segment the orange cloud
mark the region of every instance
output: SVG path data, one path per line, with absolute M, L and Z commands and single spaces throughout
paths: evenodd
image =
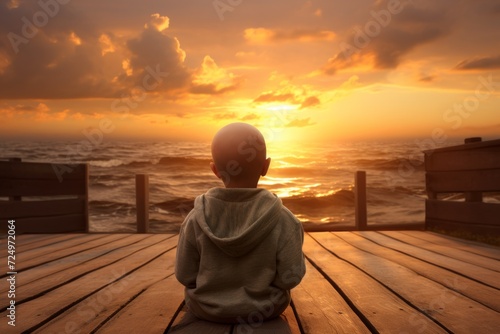
M 487 70 L 496 69 L 500 68 L 500 56 L 479 57 L 471 59 L 467 59 L 459 63 L 455 68 L 459 70 Z
M 299 30 L 285 31 L 262 28 L 249 28 L 244 30 L 244 37 L 249 43 L 262 44 L 271 42 L 292 41 L 306 42 L 317 41 L 330 41 L 334 40 L 336 35 L 334 32 L 326 30 Z
M 261 94 L 253 100 L 254 103 L 261 104 L 266 104 L 285 103 L 293 105 L 298 106 L 298 109 L 303 109 L 319 105 L 321 102 L 319 98 L 317 93 L 310 92 L 309 90 L 304 87 L 297 87 L 286 82 L 282 82 L 283 87 L 277 90 L 265 92 Z
M 194 94 L 206 94 L 213 95 L 220 94 L 237 89 L 242 82 L 242 77 L 237 76 L 222 68 L 218 67 L 214 60 L 210 56 L 206 55 L 199 69 L 195 73 L 193 78 L 192 85 L 190 92 Z
M 304 118 L 302 119 L 295 119 L 286 124 L 285 127 L 289 127 L 287 128 L 294 127 L 302 127 L 311 126 L 315 124 L 317 124 L 311 122 L 310 118 Z

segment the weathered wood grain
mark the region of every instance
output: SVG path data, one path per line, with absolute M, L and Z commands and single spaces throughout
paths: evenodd
M 423 330 L 427 333 L 446 333 L 446 331 L 424 314 L 408 304 L 398 296 L 385 287 L 383 283 L 376 281 L 369 275 L 331 253 L 315 240 L 322 235 L 329 235 L 329 232 L 313 233 L 314 239 L 309 235 L 305 235 L 304 250 L 306 257 L 324 272 L 345 296 L 351 305 L 363 318 L 364 323 L 378 332 L 397 333 L 404 330 L 411 333 L 417 333 Z
M 500 272 L 500 261 L 494 260 L 490 258 L 475 254 L 464 250 L 451 248 L 447 246 L 435 244 L 397 231 L 383 231 L 379 233 L 409 244 L 452 258 L 462 261 L 462 262 L 471 264 L 492 270 Z
M 342 239 L 355 247 L 393 262 L 406 267 L 418 274 L 435 281 L 440 284 L 449 289 L 455 291 L 495 310 L 500 313 L 500 292 L 499 290 L 457 274 L 453 272 L 414 257 L 406 255 L 398 251 L 376 243 L 356 233 L 335 234 Z
M 474 241 L 462 239 L 457 238 L 446 235 L 436 233 L 428 231 L 425 232 L 421 231 L 403 231 L 402 233 L 425 240 L 432 243 L 450 247 L 454 249 L 459 249 L 494 259 L 500 260 L 500 248 L 490 245 Z
M 172 238 L 165 243 L 157 244 L 143 251 L 144 254 L 142 263 L 137 263 L 138 267 L 134 268 L 130 267 L 125 270 L 130 271 L 122 276 L 118 274 L 115 281 L 94 292 L 84 299 L 80 300 L 78 304 L 71 307 L 54 319 L 39 329 L 34 333 L 56 332 L 57 333 L 66 331 L 69 326 L 76 328 L 83 333 L 90 333 L 102 325 L 125 305 L 135 298 L 146 289 L 155 283 L 173 275 L 175 259 L 175 252 L 171 249 L 177 245 L 177 238 Z M 153 258 L 150 263 L 143 264 L 151 258 Z M 136 323 L 141 318 L 137 314 Z M 146 323 L 143 323 L 143 328 L 145 329 Z
M 461 332 L 466 333 L 475 332 L 486 333 L 493 332 L 500 327 L 500 319 L 497 312 L 433 281 L 422 276 L 407 268 L 386 259 L 356 248 L 342 240 L 334 234 L 329 233 L 315 236 L 313 237 L 328 249 L 383 284 L 402 299 L 420 310 L 452 332 Z
M 145 324 L 147 324 L 147 331 L 151 333 L 163 333 L 173 318 L 179 306 L 184 301 L 184 288 L 176 279 L 173 274 L 166 278 L 155 283 L 127 304 L 97 331 L 98 334 L 107 333 L 111 334 L 118 333 L 139 333 L 145 331 Z
M 363 323 L 342 297 L 335 289 L 332 285 L 316 268 L 306 261 L 306 274 L 302 281 L 297 287 L 292 290 L 292 297 L 294 306 L 298 314 L 304 333 L 308 333 L 312 334 L 319 333 L 370 333 L 370 331 Z

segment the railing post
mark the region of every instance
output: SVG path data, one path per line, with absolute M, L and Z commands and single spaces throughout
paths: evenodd
M 137 220 L 137 233 L 149 233 L 149 175 L 145 174 L 136 174 L 136 198 Z
M 366 190 L 366 171 L 356 171 L 355 176 L 355 224 L 356 230 L 367 230 L 367 213 Z
M 465 195 L 465 200 L 468 202 L 482 202 L 483 200 L 482 192 L 466 192 Z M 470 138 L 465 138 L 464 143 L 467 144 L 475 143 L 483 141 L 481 137 L 472 137 Z
M 21 201 L 22 199 L 22 197 L 20 196 L 9 196 L 9 201 Z M 9 158 L 8 161 L 11 162 L 22 162 L 22 159 L 20 158 Z

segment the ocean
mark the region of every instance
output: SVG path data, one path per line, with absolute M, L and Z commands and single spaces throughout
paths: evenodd
M 334 143 L 327 145 L 297 145 L 293 147 L 270 145 L 267 153 L 272 159 L 268 175 L 262 178 L 259 185 L 278 195 L 286 206 L 302 221 L 317 224 L 354 224 L 354 173 L 360 170 L 367 171 L 368 224 L 383 224 L 420 223 L 424 221 L 425 183 L 422 146 L 418 140 L 405 141 Z M 82 147 L 81 142 L 39 141 L 3 141 L 0 146 L 0 158 L 20 157 L 24 161 L 72 164 L 86 162 L 90 167 L 89 202 L 90 232 L 136 232 L 135 187 L 135 174 L 148 174 L 150 186 L 150 231 L 156 233 L 177 231 L 184 218 L 192 207 L 194 198 L 211 188 L 223 186 L 221 181 L 214 176 L 209 168 L 210 158 L 210 144 L 201 142 L 106 141 L 90 147 Z M 448 141 L 445 146 L 460 144 L 460 141 Z

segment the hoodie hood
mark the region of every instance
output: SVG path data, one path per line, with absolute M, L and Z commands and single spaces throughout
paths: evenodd
M 194 213 L 197 222 L 202 230 L 214 244 L 229 256 L 236 257 L 244 255 L 258 245 L 270 232 L 278 222 L 282 207 L 281 200 L 275 195 L 265 189 L 257 188 L 212 188 L 206 193 L 197 197 L 194 204 Z

